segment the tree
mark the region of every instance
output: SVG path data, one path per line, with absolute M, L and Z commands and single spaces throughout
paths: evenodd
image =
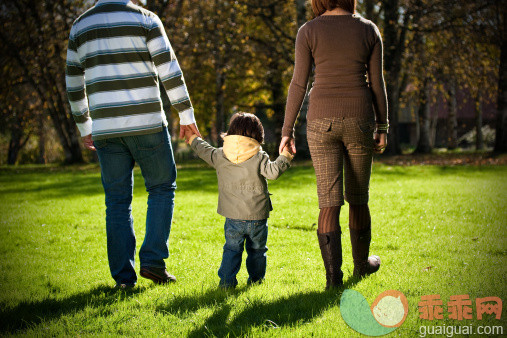
M 33 110 L 35 98 L 26 91 L 27 86 L 24 86 L 20 76 L 17 81 L 13 81 L 13 76 L 6 76 L 5 71 L 11 68 L 2 62 L 2 76 L 3 80 L 0 85 L 1 90 L 0 95 L 0 131 L 3 133 L 9 133 L 10 136 L 7 159 L 7 164 L 12 165 L 16 164 L 19 152 L 26 144 L 33 133 L 34 125 Z
M 294 50 L 295 38 L 298 26 L 306 20 L 306 10 L 303 2 L 286 0 L 282 1 L 264 0 L 245 0 L 245 4 L 248 11 L 248 15 L 252 16 L 251 28 L 248 32 L 249 38 L 255 45 L 253 46 L 256 57 L 260 57 L 264 63 L 263 76 L 259 77 L 270 96 L 270 104 L 266 105 L 272 112 L 271 116 L 274 128 L 276 144 L 281 140 L 281 130 L 283 125 L 285 108 L 287 87 L 292 74 L 288 69 L 292 69 L 294 58 Z
M 498 81 L 497 108 L 497 114 L 496 133 L 495 146 L 494 148 L 495 152 L 507 152 L 507 19 L 506 15 L 507 1 L 503 0 L 500 0 L 495 3 L 498 16 L 498 23 L 500 35 L 499 44 L 501 50 L 500 55 L 500 60 Z
M 21 74 L 22 79 L 21 83 L 36 94 L 38 98 L 37 109 L 50 116 L 63 149 L 66 163 L 74 163 L 83 161 L 77 129 L 71 116 L 65 89 L 65 65 L 66 45 L 71 24 L 81 11 L 83 1 L 64 1 L 48 0 L 43 2 L 34 0 L 4 0 L 1 15 L 2 21 L 2 28 L 0 32 L 0 41 L 8 58 L 13 61 L 10 65 L 14 70 L 9 74 Z

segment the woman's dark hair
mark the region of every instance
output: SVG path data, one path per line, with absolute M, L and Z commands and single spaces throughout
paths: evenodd
M 261 122 L 254 114 L 241 112 L 240 113 L 236 113 L 231 117 L 228 132 L 222 135 L 222 137 L 233 135 L 237 135 L 244 136 L 252 138 L 256 140 L 262 144 L 264 141 L 264 130 Z
M 315 15 L 318 16 L 322 15 L 327 10 L 332 10 L 336 8 L 340 8 L 351 13 L 355 13 L 356 7 L 356 0 L 311 0 L 312 9 Z

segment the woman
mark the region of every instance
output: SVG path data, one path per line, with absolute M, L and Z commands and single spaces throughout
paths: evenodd
M 371 238 L 371 220 L 368 205 L 368 194 L 373 152 L 382 153 L 387 144 L 386 135 L 388 129 L 387 100 L 382 70 L 382 41 L 378 28 L 370 21 L 355 14 L 356 0 L 312 0 L 312 9 L 317 17 L 302 26 L 297 34 L 296 43 L 295 69 L 289 89 L 280 149 L 289 144 L 295 153 L 294 125 L 305 95 L 308 80 L 313 63 L 315 79 L 309 97 L 309 107 L 307 117 L 307 138 L 316 174 L 319 205 L 320 210 L 317 235 L 326 271 L 327 288 L 343 285 L 341 242 L 341 231 L 339 223 L 339 214 L 345 198 L 349 204 L 349 226 L 354 264 L 354 276 L 360 277 L 376 272 L 380 266 L 380 258 L 376 256 L 368 257 Z M 343 181 L 345 181 L 345 197 L 343 191 Z

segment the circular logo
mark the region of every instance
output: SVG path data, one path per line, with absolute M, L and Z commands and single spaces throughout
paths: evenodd
M 385 327 L 392 328 L 401 326 L 407 317 L 408 311 L 408 302 L 404 294 L 396 290 L 387 290 L 379 295 L 371 305 L 371 311 L 376 321 L 381 325 Z

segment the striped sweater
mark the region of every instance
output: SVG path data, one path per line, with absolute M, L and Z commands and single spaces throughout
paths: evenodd
M 159 18 L 153 13 L 133 4 L 127 0 L 99 0 L 96 5 L 79 17 L 71 28 L 67 53 L 66 74 L 67 92 L 73 116 L 82 136 L 92 134 L 92 140 L 123 136 L 154 133 L 159 131 L 168 124 L 163 110 L 159 84 L 160 80 L 172 105 L 178 111 L 181 125 L 195 124 L 194 112 L 179 64 Z

